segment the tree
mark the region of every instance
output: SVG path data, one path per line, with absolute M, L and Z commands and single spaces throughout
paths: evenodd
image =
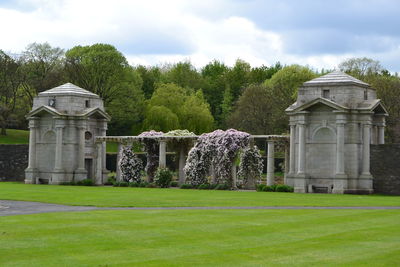
M 384 70 L 379 62 L 379 61 L 374 60 L 369 58 L 364 57 L 362 58 L 351 58 L 346 60 L 339 64 L 339 68 L 340 70 L 358 78 L 362 79 L 367 76 L 375 75 L 379 74 Z
M 229 84 L 233 99 L 234 102 L 238 99 L 241 94 L 243 89 L 249 84 L 250 76 L 250 72 L 251 68 L 250 64 L 238 58 L 233 68 L 228 71 L 227 76 L 227 83 Z
M 210 111 L 209 104 L 205 100 L 203 94 L 201 90 L 200 90 L 195 93 L 190 95 L 186 100 L 182 108 L 182 113 L 181 128 L 188 129 L 193 132 L 198 133 L 202 133 L 211 131 L 213 127 L 214 121 Z
M 28 45 L 26 49 L 22 54 L 22 61 L 23 61 L 21 74 L 24 74 L 24 83 L 22 84 L 26 94 L 29 98 L 30 102 L 29 105 L 31 108 L 33 101 L 33 97 L 42 91 L 52 88 L 61 84 L 65 79 L 63 71 L 64 57 L 64 50 L 58 47 L 52 47 L 47 43 L 33 43 Z
M 126 83 L 130 81 L 131 69 L 126 59 L 114 46 L 107 44 L 96 44 L 89 46 L 76 46 L 66 52 L 66 58 L 65 69 L 69 80 L 73 83 L 99 95 L 104 101 L 106 105 L 114 99 L 118 94 L 120 88 L 126 86 Z
M 219 126 L 222 128 L 226 128 L 227 126 L 227 120 L 231 113 L 233 106 L 233 97 L 230 86 L 228 85 L 225 89 L 223 97 L 223 100 L 220 107 L 221 111 L 221 113 L 219 117 Z
M 139 73 L 131 69 L 128 76 L 129 80 L 119 89 L 118 94 L 106 105 L 107 112 L 111 115 L 112 119 L 109 124 L 108 135 L 132 135 L 139 134 L 141 130 L 144 117 L 145 103 L 144 95 L 141 89 L 142 85 L 142 80 Z
M 144 130 L 156 130 L 169 131 L 174 129 L 183 128 L 198 134 L 213 128 L 213 119 L 209 109 L 209 106 L 206 102 L 201 91 L 194 92 L 190 89 L 186 89 L 172 83 L 160 84 L 157 88 L 152 97 L 148 102 L 145 121 L 144 122 Z
M 204 80 L 203 90 L 204 96 L 207 101 L 210 105 L 210 109 L 213 117 L 217 119 L 217 124 L 219 125 L 221 124 L 219 120 L 221 112 L 221 104 L 223 100 L 224 91 L 227 85 L 226 78 L 226 74 L 229 69 L 226 65 L 216 60 L 214 60 L 208 64 L 201 69 L 201 74 Z
M 167 65 L 162 76 L 162 81 L 165 83 L 173 83 L 184 88 L 189 88 L 198 89 L 202 88 L 203 82 L 202 77 L 193 65 L 188 61 L 184 62 L 179 62 L 171 66 Z
M 146 113 L 146 117 L 144 121 L 144 126 L 143 124 L 144 129 L 166 132 L 171 130 L 180 128 L 178 116 L 174 113 L 168 108 L 164 106 L 151 106 Z
M 273 124 L 274 134 L 280 134 L 287 131 L 288 123 L 288 118 L 285 113 L 285 109 L 296 101 L 297 95 L 297 90 L 303 83 L 316 77 L 316 74 L 311 70 L 309 68 L 297 65 L 291 65 L 284 68 L 274 74 L 271 79 L 265 81 L 264 85 L 266 86 L 268 93 L 271 98 L 271 119 Z
M 0 51 L 0 117 L 1 135 L 5 135 L 8 133 L 6 131 L 7 125 L 15 109 L 18 97 L 19 97 L 19 90 L 22 80 L 21 81 L 20 69 L 21 63 L 15 60 L 1 50 Z
M 140 65 L 134 69 L 139 73 L 141 77 L 143 82 L 142 86 L 142 90 L 146 99 L 150 99 L 152 95 L 155 90 L 157 83 L 159 83 L 161 79 L 161 71 L 159 67 L 150 67 L 146 68 L 145 66 Z
M 282 65 L 278 61 L 274 66 L 268 67 L 263 65 L 259 67 L 255 67 L 251 69 L 249 76 L 249 84 L 259 84 L 263 83 L 266 79 L 270 79 L 276 72 L 282 69 Z
M 240 97 L 228 121 L 228 125 L 233 128 L 254 134 L 262 135 L 263 134 L 270 134 L 274 133 L 272 117 L 273 108 L 272 107 L 272 98 L 266 87 L 263 85 L 251 85 L 245 89 L 244 93 Z

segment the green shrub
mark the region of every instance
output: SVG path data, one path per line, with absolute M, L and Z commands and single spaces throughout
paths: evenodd
M 256 191 L 259 192 L 263 192 L 265 189 L 266 185 L 264 184 L 258 184 L 256 187 Z
M 179 187 L 182 189 L 191 189 L 194 187 L 190 184 L 183 184 Z
M 214 189 L 217 190 L 228 190 L 229 188 L 230 187 L 226 184 L 217 184 Z
M 211 185 L 209 184 L 201 184 L 196 188 L 201 190 L 210 189 L 211 187 Z
M 117 182 L 116 181 L 115 177 L 108 177 L 107 180 L 104 185 L 113 185 Z
M 140 184 L 139 182 L 139 187 L 143 187 L 141 188 L 148 187 L 146 186 L 150 183 L 146 182 L 141 182 Z
M 72 186 L 77 184 L 73 181 L 69 182 L 62 182 L 58 185 L 69 185 Z
M 158 168 L 155 174 L 154 179 L 155 183 L 162 188 L 166 188 L 169 187 L 170 183 L 172 180 L 172 172 L 167 168 Z
M 263 190 L 265 192 L 275 192 L 275 186 L 272 185 L 270 186 L 267 185 Z
M 294 188 L 290 186 L 286 185 L 277 185 L 276 188 L 276 190 L 274 191 L 279 192 L 293 192 L 294 190 Z
M 119 182 L 118 185 L 120 187 L 128 187 L 129 185 L 129 183 L 127 182 L 121 181 L 123 182 Z
M 76 184 L 76 185 L 85 186 L 93 186 L 94 184 L 92 180 L 90 179 L 83 179 L 85 180 L 78 181 Z
M 139 187 L 139 183 L 135 182 L 130 182 L 129 185 L 129 187 Z
M 148 183 L 146 186 L 146 188 L 157 188 L 157 185 L 154 183 Z
M 171 181 L 170 183 L 170 187 L 178 187 L 179 185 L 177 181 Z

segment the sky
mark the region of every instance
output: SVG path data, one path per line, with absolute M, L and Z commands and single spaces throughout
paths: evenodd
M 0 50 L 19 54 L 32 42 L 42 43 L 47 42 L 51 45 L 67 50 L 77 45 L 91 45 L 97 43 L 107 43 L 113 45 L 126 56 L 130 64 L 156 65 L 188 60 L 199 69 L 214 59 L 224 62 L 231 67 L 238 58 L 248 62 L 253 66 L 272 65 L 279 61 L 284 65 L 295 64 L 306 65 L 318 70 L 336 68 L 340 62 L 353 57 L 367 57 L 380 61 L 382 66 L 392 72 L 400 72 L 400 0 L 220 0 L 78 0 L 0 0 L 0 23 L 1 27 Z

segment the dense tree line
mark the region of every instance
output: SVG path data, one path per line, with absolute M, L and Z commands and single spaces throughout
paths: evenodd
M 11 55 L 0 50 L 0 126 L 4 135 L 6 127 L 26 128 L 25 114 L 30 110 L 34 96 L 43 91 L 67 82 L 71 82 L 101 96 L 104 100 L 107 111 L 112 117 L 108 135 L 133 135 L 145 130 L 169 131 L 178 128 L 187 129 L 198 134 L 218 128 L 226 129 L 232 127 L 254 134 L 277 134 L 286 133 L 288 128 L 288 119 L 284 111 L 297 98 L 297 89 L 302 83 L 327 72 L 317 72 L 307 67 L 296 65 L 282 66 L 279 62 L 271 66 L 252 67 L 249 63 L 239 59 L 230 67 L 219 61 L 214 60 L 198 70 L 188 61 L 156 66 L 129 65 L 124 55 L 111 45 L 105 44 L 97 44 L 89 46 L 77 46 L 66 51 L 48 44 L 32 43 L 19 55 Z M 341 63 L 340 69 L 370 84 L 377 89 L 378 97 L 382 99 L 389 112 L 387 137 L 390 142 L 399 142 L 400 122 L 400 78 L 386 70 L 376 61 L 366 58 L 353 58 Z

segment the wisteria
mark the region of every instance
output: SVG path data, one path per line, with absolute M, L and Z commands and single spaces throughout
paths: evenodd
M 263 162 L 262 157 L 259 150 L 256 146 L 248 146 L 242 150 L 239 167 L 238 173 L 238 177 L 242 179 L 244 185 L 246 185 L 249 180 L 252 179 L 255 181 L 260 180 L 263 169 Z
M 141 182 L 141 172 L 143 168 L 143 164 L 142 162 L 134 152 L 133 153 L 132 147 L 128 146 L 125 146 L 120 153 L 121 153 L 121 157 L 119 163 L 120 168 L 121 172 L 121 179 L 126 182 L 137 182 L 137 183 Z
M 208 182 L 206 175 L 212 163 L 213 164 L 215 173 L 217 177 L 216 183 L 226 183 L 232 186 L 231 170 L 234 158 L 235 158 L 239 150 L 244 148 L 248 145 L 250 134 L 232 129 L 226 130 L 228 131 L 219 130 L 209 133 L 201 135 L 193 148 L 189 152 L 188 158 L 184 169 L 187 181 L 193 185 L 197 185 Z
M 158 137 L 163 136 L 163 132 L 159 132 L 155 131 L 151 130 L 153 131 L 147 131 L 140 134 L 139 137 L 141 137 L 139 140 L 143 143 L 144 149 L 144 150 L 147 154 L 147 163 L 145 169 L 146 172 L 149 179 L 149 182 L 152 182 L 153 178 L 158 166 L 159 158 L 159 144 L 157 139 L 151 138 L 152 137 Z

